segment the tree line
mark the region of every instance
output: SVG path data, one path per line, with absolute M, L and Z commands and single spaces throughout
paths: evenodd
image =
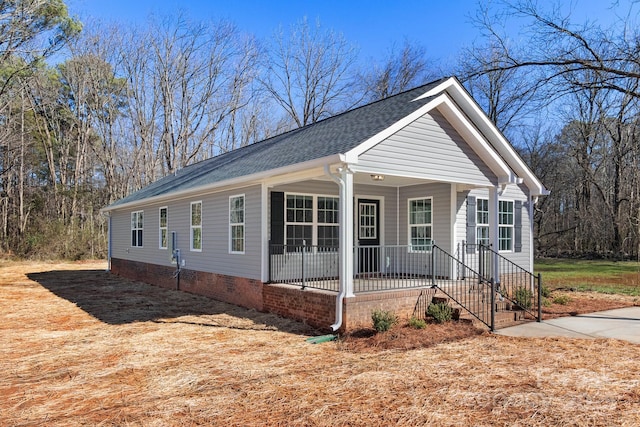
M 552 193 L 536 204 L 535 227 L 538 255 L 637 257 L 640 243 L 640 152 L 637 141 L 639 54 L 632 18 L 633 4 L 614 26 L 606 29 L 594 23 L 574 23 L 562 8 L 541 9 L 531 1 L 506 2 L 493 9 L 480 6 L 474 24 L 486 35 L 463 51 L 455 64 L 436 64 L 427 57 L 427 48 L 405 39 L 362 67 L 357 48 L 342 35 L 305 18 L 288 28 L 276 28 L 270 38 L 259 39 L 226 21 L 198 21 L 181 14 L 151 17 L 143 24 L 82 22 L 70 17 L 63 0 L 13 0 L 0 3 L 0 253 L 28 257 L 81 259 L 106 255 L 106 222 L 99 209 L 141 187 L 190 164 L 317 121 L 362 104 L 397 93 L 445 75 L 457 75 Z M 501 27 L 514 20 L 527 23 L 525 37 L 515 44 L 501 33 Z

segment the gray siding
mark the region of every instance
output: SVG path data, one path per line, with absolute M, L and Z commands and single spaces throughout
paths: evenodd
M 531 219 L 529 218 L 527 189 L 522 185 L 508 185 L 503 194 L 498 198 L 501 200 L 522 200 L 522 252 L 506 252 L 500 253 L 506 258 L 526 269 L 530 269 L 531 229 Z M 489 193 L 487 189 L 474 189 L 476 190 L 457 192 L 457 202 L 456 231 L 458 243 L 466 240 L 466 224 L 467 206 L 466 202 L 468 194 L 477 198 L 489 199 Z
M 432 227 L 433 239 L 438 246 L 448 252 L 451 252 L 450 243 L 452 238 L 451 233 L 451 188 L 450 184 L 428 184 L 405 187 L 400 189 L 399 217 L 400 245 L 406 245 L 409 243 L 408 218 L 408 199 L 423 197 L 432 197 Z
M 159 207 L 168 206 L 168 232 L 177 232 L 177 242 L 187 269 L 256 279 L 260 280 L 261 260 L 261 235 L 260 231 L 261 217 L 261 186 L 253 186 L 244 188 L 162 203 L 145 205 L 141 208 L 113 211 L 113 232 L 112 257 L 161 265 L 170 265 L 170 249 L 159 249 Z M 245 194 L 245 254 L 229 254 L 229 196 Z M 202 232 L 203 247 L 201 252 L 190 251 L 190 203 L 201 200 L 203 217 Z M 131 248 L 130 214 L 135 210 L 144 210 L 144 248 Z
M 391 175 L 410 175 L 445 182 L 472 183 L 482 185 L 495 185 L 496 177 L 458 133 L 438 111 L 433 111 L 423 116 L 361 155 L 359 159 L 359 166 Z

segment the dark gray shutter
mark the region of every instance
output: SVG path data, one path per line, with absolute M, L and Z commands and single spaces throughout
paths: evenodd
M 514 204 L 514 252 L 522 252 L 522 201 L 515 201 Z
M 284 201 L 284 192 L 271 192 L 270 214 L 271 230 L 270 243 L 274 245 L 284 245 L 285 206 Z
M 475 251 L 475 246 L 477 238 L 476 235 L 476 197 L 472 196 L 467 196 L 467 220 L 466 235 L 467 251 Z

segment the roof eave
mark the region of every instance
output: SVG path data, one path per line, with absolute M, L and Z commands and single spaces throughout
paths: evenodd
M 100 210 L 101 213 L 106 214 L 110 212 L 142 205 L 157 203 L 171 199 L 182 198 L 205 192 L 211 192 L 220 188 L 245 186 L 254 183 L 279 175 L 297 172 L 329 165 L 344 163 L 346 160 L 346 156 L 342 154 L 337 154 L 328 156 L 278 168 L 217 182 L 192 188 L 167 193 L 142 199 L 115 205 L 108 206 Z

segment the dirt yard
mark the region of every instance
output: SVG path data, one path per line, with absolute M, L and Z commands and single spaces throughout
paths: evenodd
M 581 426 L 640 425 L 640 346 L 613 340 L 523 339 L 473 332 L 447 343 L 424 339 L 425 345 L 410 349 L 357 348 L 344 341 L 312 345 L 304 341 L 316 332 L 303 325 L 263 313 L 249 311 L 201 297 L 123 280 L 104 272 L 105 263 L 11 263 L 0 261 L 0 372 L 0 426 L 173 426 L 218 425 L 231 426 L 438 425 Z M 442 332 L 429 326 L 418 333 L 441 337 Z M 391 330 L 385 342 L 403 335 Z M 629 305 L 638 301 L 624 299 L 615 303 Z

